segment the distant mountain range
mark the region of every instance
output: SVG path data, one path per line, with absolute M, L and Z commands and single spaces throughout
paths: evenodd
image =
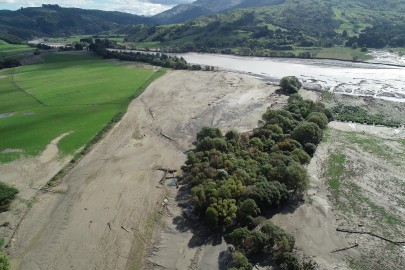
M 310 52 L 302 55 L 304 48 L 343 46 L 342 45 L 357 47 L 382 48 L 387 46 L 394 47 L 405 47 L 405 1 L 400 0 L 255 0 L 225 1 L 221 0 L 199 0 L 187 5 L 181 5 L 153 17 L 153 19 L 177 24 L 171 24 L 151 27 L 146 25 L 126 28 L 124 33 L 128 34 L 127 40 L 138 43 L 158 43 L 158 47 L 164 47 L 175 51 L 230 52 L 237 52 L 245 54 L 266 55 L 271 52 L 277 51 L 279 56 L 289 56 L 296 55 L 309 56 Z M 208 16 L 200 16 L 204 13 L 212 13 Z
M 17 43 L 34 37 L 51 36 L 59 36 L 83 34 L 94 34 L 107 31 L 112 31 L 124 27 L 140 24 L 148 25 L 157 24 L 180 23 L 197 17 L 210 15 L 239 8 L 254 7 L 268 5 L 272 5 L 284 2 L 284 0 L 198 0 L 190 4 L 182 4 L 152 17 L 139 16 L 126 13 L 95 10 L 90 10 L 75 8 L 64 8 L 57 5 L 49 4 L 45 4 L 40 7 L 34 7 L 22 8 L 16 11 L 0 10 L 0 38 L 10 42 Z
M 114 33 L 127 34 L 126 40 L 134 42 L 153 42 L 163 46 L 187 47 L 186 50 L 201 50 L 235 48 L 248 48 L 256 51 L 265 50 L 280 50 L 289 51 L 312 46 L 328 47 L 336 45 L 359 43 L 356 45 L 377 48 L 388 46 L 405 47 L 405 0 L 198 0 L 192 3 L 180 5 L 152 17 L 145 17 L 125 13 L 62 7 L 49 4 L 33 8 L 22 8 L 16 11 L 0 10 L 0 38 L 10 42 L 18 42 L 35 37 L 76 35 L 83 34 Z

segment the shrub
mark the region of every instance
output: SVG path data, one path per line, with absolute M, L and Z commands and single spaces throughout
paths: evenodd
M 7 185 L 1 182 L 0 183 L 0 212 L 4 211 L 8 211 L 10 203 L 15 197 L 15 196 L 18 192 L 19 191 L 15 188 Z
M 298 78 L 294 76 L 286 76 L 288 77 L 283 77 L 280 81 L 280 85 L 282 89 L 288 93 L 293 94 L 298 92 L 302 85 Z
M 201 141 L 204 139 L 208 137 L 211 138 L 222 138 L 222 132 L 217 128 L 203 127 L 197 134 L 197 141 Z
M 302 192 L 307 188 L 309 181 L 307 173 L 307 171 L 303 166 L 298 163 L 294 162 L 292 162 L 292 164 L 287 167 L 285 172 L 284 183 L 288 190 L 291 190 L 295 192 Z
M 304 122 L 295 127 L 291 134 L 292 138 L 304 145 L 307 143 L 312 143 L 316 145 L 321 141 L 322 135 L 322 131 L 318 126 L 317 124 L 310 122 Z
M 300 265 L 296 255 L 290 252 L 287 252 L 283 253 L 279 256 L 278 261 L 281 269 L 284 270 L 300 270 Z
M 328 124 L 328 120 L 327 116 L 323 113 L 319 112 L 313 112 L 309 114 L 306 120 L 309 122 L 311 122 L 317 124 L 320 129 L 324 129 L 326 128 Z
M 234 230 L 228 235 L 229 241 L 232 244 L 236 247 L 241 248 L 243 245 L 245 239 L 249 234 L 250 236 L 250 231 L 245 227 L 241 228 L 238 228 Z
M 250 264 L 248 260 L 243 253 L 237 251 L 232 254 L 232 260 L 230 264 L 231 268 L 230 269 L 249 270 L 250 270 L 253 268 L 252 264 Z
M 10 263 L 8 258 L 5 254 L 0 251 L 0 270 L 9 270 L 10 268 Z

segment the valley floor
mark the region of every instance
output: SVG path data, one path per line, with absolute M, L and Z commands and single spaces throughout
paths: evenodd
M 279 99 L 286 99 L 274 93 L 275 87 L 253 78 L 230 73 L 218 72 L 196 72 L 174 71 L 152 83 L 142 95 L 131 103 L 124 117 L 61 181 L 56 192 L 41 193 L 36 197 L 35 202 L 16 232 L 7 250 L 12 259 L 13 269 L 126 269 L 140 267 L 144 247 L 148 242 L 154 226 L 159 220 L 160 216 L 157 212 L 167 190 L 158 184 L 163 172 L 156 170 L 160 167 L 180 169 L 185 159 L 184 151 L 188 150 L 192 145 L 196 132 L 205 125 L 214 125 L 226 129 L 250 130 L 255 126 L 270 103 L 277 105 Z
M 219 269 L 221 260 L 217 257 L 228 248 L 222 239 L 204 238 L 204 231 L 199 231 L 179 206 L 186 198 L 181 196 L 182 188 L 168 187 L 159 183 L 164 173 L 158 168 L 171 168 L 179 171 L 185 160 L 185 151 L 193 147 L 196 132 L 204 126 L 216 126 L 225 131 L 231 129 L 246 131 L 254 128 L 267 108 L 281 108 L 288 98 L 276 93 L 276 87 L 248 76 L 226 72 L 204 72 L 172 71 L 152 83 L 145 92 L 131 103 L 123 119 L 61 180 L 56 192 L 41 193 L 17 230 L 7 251 L 11 254 L 13 269 L 195 269 Z M 272 221 L 296 236 L 298 252 L 308 254 L 323 269 L 335 269 L 360 268 L 364 258 L 371 260 L 371 267 L 378 265 L 379 258 L 390 267 L 402 266 L 404 262 L 400 247 L 392 246 L 366 235 L 352 235 L 336 232 L 336 227 L 370 230 L 396 240 L 402 236 L 404 188 L 402 180 L 405 176 L 404 167 L 405 129 L 383 129 L 345 123 L 333 122 L 323 143 L 319 147 L 308 168 L 311 176 L 311 187 L 305 202 L 272 217 Z M 336 154 L 346 155 L 341 165 L 338 196 L 330 184 L 330 171 Z M 344 252 L 331 252 L 349 246 L 356 241 L 360 246 Z M 320 97 L 313 92 L 302 91 L 305 97 L 315 99 Z M 350 195 L 352 185 L 358 186 L 358 193 Z M 351 204 L 362 205 L 358 212 L 354 207 L 347 210 Z M 168 204 L 163 208 L 162 201 L 168 199 Z M 393 257 L 383 255 L 389 251 Z M 374 216 L 382 221 L 377 223 Z

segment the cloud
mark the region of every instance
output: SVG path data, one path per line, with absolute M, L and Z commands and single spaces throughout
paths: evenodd
M 190 3 L 196 0 L 68 0 L 70 1 L 62 0 L 0 0 L 0 4 L 5 7 L 0 8 L 12 9 L 14 10 L 23 7 L 31 7 L 40 6 L 43 4 L 58 4 L 63 7 L 73 7 L 89 9 L 95 9 L 125 12 L 142 15 L 153 15 L 171 8 L 176 5 L 181 4 Z
M 174 6 L 179 4 L 183 4 L 188 3 L 195 1 L 196 0 L 145 0 L 153 3 L 167 5 Z

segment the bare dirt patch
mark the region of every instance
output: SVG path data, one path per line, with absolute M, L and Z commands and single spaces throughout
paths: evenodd
M 16 114 L 14 113 L 2 113 L 4 114 L 0 114 L 0 119 L 3 118 L 10 117 Z
M 337 217 L 337 224 L 338 228 L 361 232 L 371 232 L 376 235 L 383 237 L 391 241 L 405 241 L 405 184 L 404 180 L 405 176 L 405 129 L 392 129 L 384 127 L 376 127 L 339 123 L 331 123 L 334 128 L 329 131 L 328 139 L 333 145 L 324 164 L 324 178 L 327 182 L 334 211 Z M 338 233 L 345 237 L 348 241 L 359 245 L 355 253 L 348 251 L 346 255 L 350 267 L 354 269 L 405 269 L 405 257 L 402 244 L 396 245 L 377 237 L 368 234 L 350 233 Z M 329 172 L 334 172 L 332 176 Z
M 6 164 L 0 164 L 0 169 L 1 181 L 8 184 L 16 187 L 19 191 L 17 198 L 11 205 L 11 211 L 0 213 L 1 220 L 5 222 L 9 222 L 9 226 L 4 227 L 0 227 L 0 237 L 5 239 L 6 244 L 7 243 L 23 217 L 27 211 L 31 208 L 36 200 L 35 198 L 40 189 L 66 164 L 70 161 L 71 157 L 68 156 L 61 158 L 56 144 L 67 134 L 63 134 L 52 141 L 39 157 L 24 157 Z M 3 152 L 23 153 L 23 149 L 6 149 Z
M 8 149 L 4 149 L 1 153 L 23 153 L 23 149 L 20 149 L 16 148 L 18 149 L 10 148 L 6 148 Z

